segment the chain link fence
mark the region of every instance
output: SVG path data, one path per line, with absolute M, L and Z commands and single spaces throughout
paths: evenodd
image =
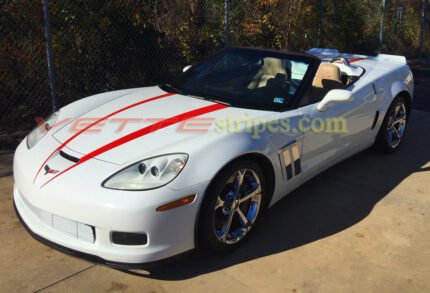
M 376 54 L 381 50 L 386 53 L 402 54 L 411 58 L 430 53 L 429 17 L 427 0 L 384 1 L 378 0 L 213 0 L 78 0 L 72 1 L 50 0 L 49 7 L 53 65 L 55 77 L 57 104 L 62 106 L 81 98 L 97 93 L 119 89 L 152 85 L 170 80 L 186 65 L 195 63 L 228 45 L 260 47 L 301 51 L 317 46 L 337 48 L 343 51 Z M 8 144 L 15 134 L 19 139 L 34 126 L 34 117 L 47 115 L 52 111 L 53 106 L 48 75 L 43 1 L 25 0 L 0 1 L 0 148 Z M 383 42 L 379 39 L 383 23 Z
M 19 2 L 2 2 L 0 10 L 0 128 L 0 134 L 5 134 L 0 139 L 0 146 L 6 143 L 10 134 L 31 129 L 35 125 L 34 120 L 35 113 L 45 114 L 52 110 L 49 90 L 44 38 L 43 11 L 40 3 L 35 1 L 21 1 Z

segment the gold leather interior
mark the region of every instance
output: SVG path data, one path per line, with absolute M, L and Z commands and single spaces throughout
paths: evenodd
M 317 88 L 324 88 L 328 86 L 324 86 L 324 80 L 333 81 L 340 83 L 342 83 L 340 68 L 333 64 L 321 64 L 317 72 L 313 82 L 313 86 Z

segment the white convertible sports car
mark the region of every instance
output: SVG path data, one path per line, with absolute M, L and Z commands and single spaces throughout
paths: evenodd
M 384 152 L 393 152 L 401 145 L 408 122 L 413 94 L 413 77 L 404 57 L 387 55 L 373 57 L 343 54 L 331 49 L 313 49 L 304 54 L 249 48 L 228 48 L 199 64 L 184 68 L 184 72 L 169 84 L 104 93 L 76 101 L 53 114 L 31 132 L 16 150 L 14 162 L 14 202 L 17 214 L 23 224 L 35 238 L 63 252 L 115 267 L 137 267 L 187 252 L 200 245 L 215 251 L 229 251 L 243 243 L 253 230 L 263 211 L 309 179 L 336 163 L 373 145 Z

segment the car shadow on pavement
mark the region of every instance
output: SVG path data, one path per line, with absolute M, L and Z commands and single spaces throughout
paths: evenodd
M 148 278 L 167 280 L 181 280 L 216 271 L 238 264 L 279 253 L 305 245 L 340 232 L 358 223 L 371 213 L 374 206 L 411 174 L 422 171 L 429 171 L 429 167 L 422 167 L 430 161 L 430 126 L 430 115 L 425 115 L 421 112 L 417 112 L 418 114 L 412 117 L 404 144 L 394 155 L 380 154 L 372 150 L 367 150 L 331 168 L 308 182 L 273 206 L 262 218 L 248 243 L 235 251 L 226 255 L 218 255 L 199 250 L 174 262 L 150 268 L 144 274 L 137 271 L 126 271 L 131 274 Z

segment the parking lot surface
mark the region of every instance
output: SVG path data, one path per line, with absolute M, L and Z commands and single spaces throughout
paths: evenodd
M 0 289 L 5 292 L 59 292 L 63 291 L 100 292 L 224 292 L 228 291 L 241 292 L 335 292 L 429 292 L 430 285 L 430 151 L 430 113 L 414 111 L 405 141 L 400 150 L 392 155 L 384 155 L 367 150 L 330 169 L 313 179 L 278 203 L 265 215 L 252 238 L 244 247 L 229 255 L 219 256 L 198 251 L 178 261 L 144 271 L 125 272 L 85 262 L 55 251 L 32 239 L 19 222 L 13 211 L 12 194 L 13 178 L 9 176 L 0 178 L 0 257 Z

